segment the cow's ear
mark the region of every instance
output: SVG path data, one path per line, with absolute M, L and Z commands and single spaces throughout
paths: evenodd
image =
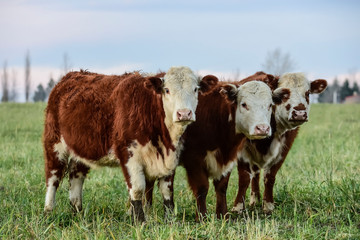
M 277 88 L 277 89 L 273 91 L 272 97 L 273 101 L 276 105 L 278 105 L 287 101 L 290 97 L 291 92 L 290 91 L 288 88 Z
M 210 75 L 206 75 L 206 76 L 202 78 L 199 84 L 200 89 L 199 89 L 202 94 L 208 92 L 216 86 L 218 82 L 218 78 L 216 76 Z
M 326 89 L 327 85 L 327 81 L 323 79 L 317 79 L 319 80 L 312 81 L 310 85 L 310 93 L 314 93 L 318 94 L 322 92 Z
M 235 85 L 231 84 L 227 84 L 227 85 L 221 87 L 220 92 L 220 93 L 228 102 L 232 103 L 236 103 L 237 101 L 238 89 Z
M 161 78 L 155 77 L 149 77 L 148 79 L 147 77 L 144 83 L 145 88 L 150 89 L 148 90 L 153 90 L 155 93 L 160 94 L 162 93 L 163 87 L 163 80 Z

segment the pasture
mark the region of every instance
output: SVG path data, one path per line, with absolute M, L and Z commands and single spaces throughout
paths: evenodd
M 45 190 L 43 150 L 41 143 L 45 103 L 35 104 L 0 104 L 0 239 L 7 239 L 360 239 L 360 105 L 328 105 L 324 104 L 312 105 L 309 122 L 304 125 L 277 177 L 274 193 L 276 208 L 271 216 L 263 215 L 260 205 L 241 216 L 232 215 L 230 220 L 217 220 L 214 215 L 215 208 L 214 188 L 210 188 L 207 200 L 209 215 L 203 223 L 195 223 L 195 200 L 187 185 L 185 172 L 182 167 L 177 168 L 175 183 L 175 216 L 167 222 L 163 217 L 162 200 L 156 186 L 154 194 L 154 205 L 146 211 L 147 223 L 141 226 L 133 226 L 127 213 L 128 203 L 128 194 L 120 168 L 103 168 L 91 171 L 84 185 L 83 211 L 78 214 L 73 214 L 68 198 L 68 181 L 64 180 L 57 193 L 55 212 L 48 215 L 43 214 Z M 227 196 L 228 208 L 231 209 L 237 190 L 237 174 L 235 168 L 231 177 Z

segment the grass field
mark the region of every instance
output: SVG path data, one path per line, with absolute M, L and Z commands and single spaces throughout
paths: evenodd
M 310 121 L 303 126 L 295 143 L 277 177 L 274 195 L 276 206 L 275 210 L 271 216 L 263 216 L 260 205 L 256 209 L 229 221 L 214 219 L 215 204 L 214 189 L 210 189 L 207 202 L 210 215 L 204 223 L 195 223 L 195 201 L 188 187 L 184 170 L 178 167 L 175 183 L 176 216 L 168 222 L 164 222 L 161 196 L 156 188 L 153 207 L 147 211 L 147 224 L 142 226 L 133 226 L 126 212 L 128 196 L 121 170 L 106 168 L 92 171 L 85 182 L 83 212 L 73 215 L 68 198 L 68 180 L 63 182 L 57 193 L 57 205 L 53 213 L 44 216 L 43 211 L 45 192 L 43 152 L 41 142 L 45 104 L 0 104 L 0 239 L 183 239 L 360 239 L 360 105 L 313 105 L 310 114 Z M 228 191 L 228 207 L 231 208 L 236 194 L 237 173 L 233 170 Z

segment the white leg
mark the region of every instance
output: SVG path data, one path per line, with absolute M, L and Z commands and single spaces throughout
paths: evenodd
M 244 210 L 244 204 L 241 202 L 240 202 L 235 206 L 233 207 L 231 211 L 234 212 L 238 213 L 242 213 Z
M 146 186 L 145 175 L 144 176 L 143 166 L 134 158 L 130 158 L 127 164 L 126 165 L 130 178 L 131 188 L 129 188 L 129 191 L 130 197 L 132 201 L 137 200 L 142 200 L 142 198 L 144 194 Z
M 160 180 L 159 178 L 159 189 L 162 195 L 164 200 L 171 200 L 172 195 L 172 191 L 170 187 L 171 187 L 171 180 L 165 178 L 161 178 Z
M 80 172 L 79 171 L 76 175 L 76 177 L 70 178 L 70 182 L 69 197 L 71 204 L 76 210 L 77 211 L 81 211 L 82 209 L 82 195 L 83 185 L 85 178 L 85 176 Z
M 45 205 L 44 210 L 45 212 L 49 212 L 52 211 L 55 205 L 55 197 L 57 188 L 55 185 L 56 182 L 58 185 L 59 178 L 54 174 L 58 171 L 54 170 L 50 172 L 52 173 L 52 175 L 47 181 L 47 185 L 45 201 Z

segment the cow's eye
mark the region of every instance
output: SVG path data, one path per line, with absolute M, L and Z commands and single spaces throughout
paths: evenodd
M 170 90 L 167 88 L 165 88 L 165 92 L 166 94 L 170 94 Z
M 198 90 L 198 87 L 197 86 L 194 90 L 195 94 Z
M 246 103 L 242 103 L 241 106 L 246 109 L 248 109 L 248 107 Z

